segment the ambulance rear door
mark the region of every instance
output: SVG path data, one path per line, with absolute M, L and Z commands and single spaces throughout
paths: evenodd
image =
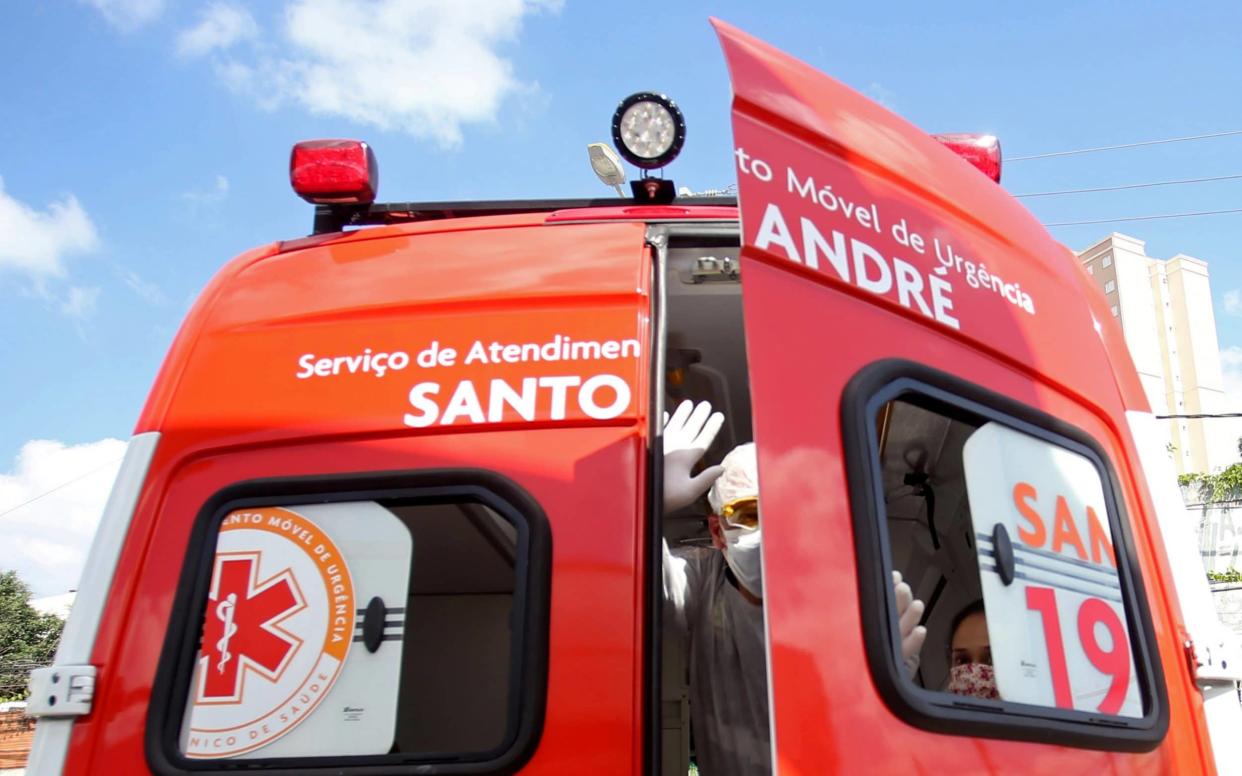
M 299 773 L 454 773 L 634 771 L 641 753 L 642 624 L 635 601 L 640 575 L 649 367 L 650 263 L 641 222 L 545 225 L 541 214 L 382 227 L 317 238 L 226 266 L 185 323 L 138 429 L 160 433 L 160 445 L 133 516 L 89 663 L 99 667 L 92 711 L 73 724 L 72 743 L 56 755 L 66 773 Z
M 820 72 L 722 22 L 715 23 L 732 77 L 735 158 L 742 229 L 741 278 L 759 473 L 774 765 L 784 773 L 1026 772 L 1197 772 L 1206 768 L 1198 702 L 1176 639 L 1177 617 L 1160 548 L 1149 543 L 1121 398 L 1099 332 L 1112 325 L 1102 301 L 1084 295 L 1083 273 L 1029 213 L 992 180 L 929 135 Z M 902 654 L 892 572 L 901 572 L 925 605 L 926 640 L 915 661 Z M 986 611 L 992 656 L 958 658 L 952 644 L 958 623 L 980 599 Z M 963 685 L 960 665 L 983 667 L 978 689 Z

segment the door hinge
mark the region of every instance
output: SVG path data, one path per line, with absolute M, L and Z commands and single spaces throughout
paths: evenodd
M 29 684 L 30 693 L 26 713 L 29 717 L 42 718 L 82 716 L 91 712 L 97 669 L 90 665 L 54 665 L 34 670 L 31 674 Z
M 1188 668 L 1196 683 L 1202 688 L 1242 681 L 1242 659 L 1231 650 L 1227 644 L 1222 642 L 1212 646 L 1202 647 L 1195 643 L 1189 635 L 1183 637 L 1183 647 Z

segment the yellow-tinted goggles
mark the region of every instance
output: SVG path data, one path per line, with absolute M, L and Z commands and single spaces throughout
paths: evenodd
M 758 498 L 750 497 L 735 500 L 722 506 L 720 517 L 726 527 L 752 529 L 758 527 L 759 521 Z

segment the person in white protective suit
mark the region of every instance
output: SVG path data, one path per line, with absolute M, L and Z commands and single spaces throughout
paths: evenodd
M 691 473 L 723 425 L 723 415 L 711 411 L 710 403 L 685 401 L 664 424 L 664 509 L 666 514 L 688 507 L 706 492 L 713 513 L 708 520 L 714 549 L 694 548 L 673 553 L 664 545 L 664 590 L 670 624 L 685 630 L 688 642 L 692 729 L 699 772 L 705 776 L 728 776 L 771 773 L 771 758 L 763 604 L 763 587 L 757 458 L 754 443 L 741 444 L 728 453 L 719 465 Z M 904 663 L 913 677 L 926 631 L 917 624 L 924 608 L 894 571 Z

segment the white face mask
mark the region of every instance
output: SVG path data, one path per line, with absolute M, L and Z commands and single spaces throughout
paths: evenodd
M 756 597 L 762 597 L 761 556 L 760 552 L 761 542 L 760 529 L 726 528 L 723 530 L 726 546 L 724 553 L 725 560 L 740 584 Z

